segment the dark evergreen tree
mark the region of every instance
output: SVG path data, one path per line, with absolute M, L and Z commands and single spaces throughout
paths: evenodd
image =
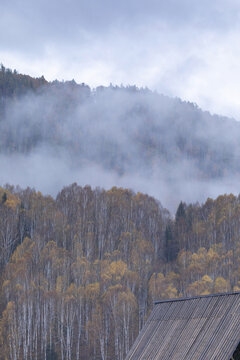
M 180 220 L 182 218 L 184 218 L 185 220 L 186 216 L 186 214 L 185 207 L 186 209 L 186 204 L 181 201 L 177 209 L 175 218 L 176 220 L 176 222 Z
M 2 196 L 2 204 L 4 204 L 7 200 L 7 195 L 5 191 L 4 194 Z
M 171 222 L 169 222 L 166 227 L 165 234 L 165 239 L 166 249 L 165 254 L 167 263 L 168 262 L 170 262 L 176 259 L 179 249 L 178 244 L 174 236 L 173 229 L 173 223 Z

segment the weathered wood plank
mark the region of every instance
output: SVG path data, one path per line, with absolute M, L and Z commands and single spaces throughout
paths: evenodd
M 154 309 L 149 319 L 136 340 L 126 360 L 222 360 L 227 360 L 231 358 L 236 348 L 240 341 L 240 292 L 234 293 L 219 294 L 190 298 L 169 300 L 156 302 Z

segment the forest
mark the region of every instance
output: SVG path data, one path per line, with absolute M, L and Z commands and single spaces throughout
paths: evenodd
M 110 359 L 123 360 L 152 308 L 154 301 L 166 298 L 240 290 L 240 198 L 233 195 L 220 196 L 215 200 L 209 199 L 202 205 L 180 203 L 174 219 L 156 199 L 140 193 L 136 194 L 128 189 L 116 188 L 106 191 L 99 188 L 83 187 L 73 184 L 62 189 L 55 199 L 29 188 L 24 189 L 7 186 L 0 189 L 0 238 L 1 290 L 0 353 L 2 359 L 78 359 Z
M 216 180 L 223 181 L 229 177 L 237 179 L 240 174 L 239 158 L 240 154 L 239 140 L 240 126 L 238 122 L 202 111 L 196 105 L 133 86 L 101 86 L 95 89 L 75 81 L 49 82 L 42 77 L 36 79 L 5 68 L 2 64 L 0 71 L 0 269 L 0 360 L 123 360 L 150 313 L 155 300 L 240 290 L 240 197 L 232 194 L 210 197 L 199 203 L 194 198 L 195 186 L 189 188 L 193 201 L 180 200 L 174 211 L 163 206 L 161 196 L 155 197 L 126 186 L 90 186 L 88 181 L 81 185 L 72 181 L 49 195 L 30 186 L 17 186 L 18 177 L 4 185 L 1 175 L 8 174 L 8 162 L 13 169 L 22 158 L 27 162 L 32 154 L 47 153 L 45 160 L 54 152 L 59 160 L 68 162 L 69 167 L 60 173 L 62 177 L 73 169 L 79 169 L 79 179 L 83 178 L 84 170 L 90 164 L 107 171 L 105 181 L 113 172 L 118 180 L 126 176 L 141 179 L 165 193 L 168 187 L 175 204 L 177 196 L 176 183 L 181 188 L 187 179 L 201 181 L 214 185 Z M 17 167 L 17 172 L 29 182 L 31 168 L 36 169 L 36 161 L 43 158 L 35 157 L 30 167 Z M 34 176 L 41 179 L 43 169 L 41 164 Z M 100 172 L 92 174 L 100 179 Z M 50 165 L 47 174 L 50 183 Z M 163 189 L 163 177 L 166 181 Z

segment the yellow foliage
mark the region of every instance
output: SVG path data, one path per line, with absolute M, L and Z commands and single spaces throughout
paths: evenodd
M 202 282 L 206 285 L 209 286 L 210 285 L 211 286 L 213 282 L 213 281 L 210 276 L 206 275 L 205 274 L 202 278 Z
M 120 281 L 126 272 L 127 268 L 126 262 L 125 264 L 122 260 L 121 260 L 117 261 L 115 261 L 110 264 L 110 273 L 111 275 L 117 277 Z
M 74 283 L 72 283 L 67 289 L 66 293 L 65 294 L 65 302 L 68 302 L 76 300 L 77 296 L 77 291 L 76 287 Z
M 3 283 L 2 288 L 3 290 L 8 287 L 11 283 L 10 280 L 5 280 Z
M 170 284 L 165 291 L 166 297 L 167 298 L 171 299 L 172 298 L 177 298 L 178 296 L 178 292 L 176 288 L 171 285 L 173 284 Z
M 16 195 L 12 194 L 9 190 L 3 189 L 1 186 L 0 189 L 0 198 L 1 200 L 4 194 L 5 193 L 7 197 L 6 201 L 5 201 L 4 205 L 12 209 L 12 210 L 16 210 L 17 206 L 19 206 L 21 202 L 19 198 Z
M 69 287 L 68 287 L 66 292 L 67 294 L 71 294 L 71 295 L 76 293 L 76 287 L 74 283 L 71 283 Z
M 214 292 L 217 293 L 221 293 L 228 292 L 230 287 L 228 281 L 226 280 L 222 277 L 217 277 L 214 284 Z
M 6 308 L 3 312 L 3 316 L 2 317 L 4 322 L 8 323 L 9 322 L 13 320 L 11 320 L 14 314 L 15 308 L 15 302 L 13 301 L 9 301 L 7 304 Z
M 63 280 L 62 276 L 58 276 L 57 278 L 56 285 L 56 289 L 57 293 L 61 293 L 63 290 Z
M 131 311 L 134 311 L 137 307 L 137 301 L 135 296 L 128 288 L 127 290 L 118 294 L 118 307 L 123 307 L 127 306 L 131 308 Z
M 187 293 L 191 296 L 202 295 L 206 295 L 212 293 L 213 281 L 210 276 L 206 275 L 205 275 L 198 281 L 196 281 L 189 285 L 187 289 Z
M 11 258 L 11 261 L 15 263 L 22 259 L 22 258 L 26 259 L 32 256 L 33 249 L 35 245 L 35 242 L 30 239 L 31 238 L 26 237 L 21 245 L 18 246 L 14 252 Z
M 15 287 L 17 291 L 22 291 L 23 290 L 23 286 L 21 284 L 17 283 Z
M 212 247 L 208 250 L 207 255 L 207 262 L 210 263 L 215 263 L 220 260 L 219 256 L 215 250 L 214 252 L 214 250 Z
M 154 273 L 151 277 L 150 281 L 149 282 L 149 291 L 153 300 L 165 299 L 174 298 L 178 297 L 178 292 L 172 281 L 173 280 L 175 279 L 174 273 L 169 274 L 165 277 L 162 273 L 158 273 L 158 274 Z
M 109 287 L 105 292 L 102 297 L 105 302 L 110 303 L 114 298 L 116 301 L 113 302 L 116 302 L 118 300 L 117 299 L 119 292 L 123 291 L 123 286 L 121 284 L 117 284 L 113 286 L 109 286 Z
M 88 284 L 85 289 L 85 293 L 87 298 L 93 301 L 94 300 L 99 296 L 100 292 L 100 284 L 97 282 L 89 284 Z
M 184 269 L 188 268 L 189 265 L 191 261 L 192 253 L 189 251 L 181 250 L 178 255 L 177 259 L 178 267 L 179 265 L 180 269 Z
M 209 290 L 206 290 L 202 291 L 200 295 L 210 295 L 210 291 Z

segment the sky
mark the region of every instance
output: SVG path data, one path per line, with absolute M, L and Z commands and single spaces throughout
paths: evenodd
M 123 85 L 134 84 L 140 87 L 146 86 L 163 94 L 197 103 L 204 110 L 240 119 L 240 4 L 239 0 L 123 0 L 119 1 L 107 0 L 0 0 L 0 61 L 5 66 L 33 76 L 44 76 L 48 80 L 70 80 L 74 78 L 77 82 L 84 82 L 93 87 L 111 84 Z

